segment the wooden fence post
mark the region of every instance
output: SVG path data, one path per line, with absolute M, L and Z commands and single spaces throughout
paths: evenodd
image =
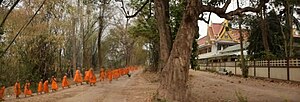
M 290 68 L 289 62 L 289 58 L 288 56 L 286 60 L 287 62 L 287 80 L 291 80 L 290 79 L 289 67 Z
M 254 70 L 254 77 L 256 77 L 256 63 L 255 59 L 253 60 L 254 66 L 253 64 Z
M 236 72 L 236 58 L 235 61 L 235 75 L 237 75 Z
M 267 60 L 268 73 L 268 78 L 270 78 L 270 59 Z

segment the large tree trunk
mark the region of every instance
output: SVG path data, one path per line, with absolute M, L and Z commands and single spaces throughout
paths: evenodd
M 155 15 L 157 23 L 159 33 L 160 37 L 160 57 L 159 70 L 160 72 L 165 65 L 166 64 L 170 54 L 170 52 L 172 48 L 171 31 L 169 24 L 169 18 L 170 20 L 169 13 L 169 0 L 154 0 L 155 6 Z
M 162 99 L 166 99 L 166 100 L 171 102 L 175 101 L 182 102 L 188 102 L 189 100 L 187 81 L 188 81 L 188 75 L 189 71 L 190 59 L 192 51 L 192 43 L 194 40 L 195 34 L 198 34 L 198 24 L 197 22 L 199 14 L 198 5 L 199 7 L 199 0 L 187 0 L 187 4 L 180 27 L 177 33 L 168 61 L 162 71 L 161 74 L 162 80 L 161 78 L 160 86 L 158 90 L 158 98 Z

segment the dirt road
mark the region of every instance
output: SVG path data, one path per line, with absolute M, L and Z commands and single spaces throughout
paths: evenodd
M 118 81 L 114 80 L 112 83 L 108 83 L 108 81 L 102 82 L 97 81 L 96 86 L 82 85 L 76 86 L 74 85 L 70 87 L 72 88 L 63 89 L 65 90 L 60 89 L 56 92 L 52 92 L 47 94 L 39 95 L 35 95 L 32 97 L 23 98 L 19 99 L 12 98 L 6 99 L 6 101 L 4 102 L 142 102 L 147 101 L 147 97 L 151 97 L 153 92 L 156 88 L 157 85 L 155 85 L 151 84 L 147 85 L 147 81 L 143 78 L 142 78 L 140 73 L 143 71 L 139 70 L 135 72 L 134 72 L 130 78 L 126 76 L 122 76 L 122 77 L 118 79 Z M 151 90 L 147 89 L 152 89 L 152 92 Z
M 243 78 L 232 76 L 231 77 L 207 72 L 198 71 L 194 71 L 190 70 L 190 76 L 189 85 L 191 92 L 191 101 L 196 102 L 237 102 L 239 101 L 237 97 L 239 95 L 241 96 L 249 102 L 300 102 L 300 88 L 299 84 L 294 84 L 283 82 L 273 82 L 269 81 L 250 78 L 245 79 Z M 153 74 L 146 73 L 142 73 L 142 70 L 138 70 L 129 78 L 126 76 L 120 77 L 118 81 L 113 81 L 112 83 L 104 82 L 97 82 L 96 86 L 83 85 L 79 86 L 72 86 L 71 88 L 57 91 L 52 93 L 41 95 L 36 95 L 32 97 L 18 99 L 10 98 L 5 101 L 10 102 L 149 102 L 152 97 L 155 93 L 159 85 L 157 79 L 157 75 Z
M 300 102 L 300 89 L 299 84 L 294 84 L 283 82 L 276 82 L 257 79 L 251 78 L 242 78 L 233 76 L 231 77 L 223 75 L 215 74 L 207 72 L 198 71 L 194 71 L 190 70 L 190 75 L 191 77 L 190 84 L 192 95 L 192 100 L 196 100 L 195 102 L 231 102 L 235 102 L 239 101 L 237 98 L 237 93 L 249 102 Z

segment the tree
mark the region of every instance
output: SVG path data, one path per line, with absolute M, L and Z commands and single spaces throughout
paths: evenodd
M 189 64 L 191 52 L 192 44 L 194 38 L 198 31 L 197 22 L 201 13 L 206 12 L 211 12 L 216 13 L 219 17 L 224 18 L 229 20 L 233 19 L 233 15 L 242 15 L 243 12 L 259 12 L 263 5 L 268 1 L 264 0 L 260 0 L 260 3 L 255 8 L 251 7 L 239 8 L 233 11 L 226 13 L 226 10 L 231 1 L 231 0 L 224 1 L 226 0 L 218 1 L 224 3 L 224 6 L 221 8 L 203 4 L 202 1 L 196 0 L 190 0 L 186 2 L 185 11 L 182 20 L 171 50 L 170 55 L 166 64 L 162 71 L 161 76 L 160 86 L 158 90 L 158 98 L 165 99 L 169 101 L 176 101 L 183 102 L 188 101 L 189 98 L 187 89 L 188 89 L 187 85 L 188 77 Z M 166 23 L 161 24 L 157 23 L 159 28 L 164 28 L 165 25 L 169 25 Z M 159 18 L 165 16 L 158 16 L 157 20 L 158 19 L 167 19 L 165 18 Z M 160 39 L 165 39 L 165 36 L 160 36 Z M 161 13 L 157 15 L 164 14 Z

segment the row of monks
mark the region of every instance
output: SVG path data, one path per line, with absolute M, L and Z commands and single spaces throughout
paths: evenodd
M 134 71 L 138 69 L 136 66 L 131 66 L 126 68 L 121 68 L 112 70 L 108 69 L 109 70 L 104 70 L 104 68 L 101 68 L 99 78 L 100 78 L 100 82 L 106 80 L 104 79 L 108 79 L 109 83 L 114 79 L 118 80 L 118 78 L 124 75 L 128 75 L 129 78 L 130 76 L 129 72 L 130 72 Z M 74 81 L 76 85 L 81 84 L 82 86 L 83 82 L 85 82 L 91 86 L 95 86 L 96 84 L 97 78 L 92 68 L 89 68 L 91 69 L 85 71 L 84 76 L 82 74 L 80 71 L 81 70 L 76 70 L 73 82 Z M 49 93 L 49 84 L 48 80 L 43 81 L 42 78 L 38 84 L 37 94 L 48 93 Z M 30 83 L 27 79 L 26 82 L 24 86 L 24 92 L 25 97 L 29 96 L 33 96 L 30 87 Z M 20 98 L 19 97 L 21 93 L 21 88 L 19 80 L 18 82 L 17 80 L 14 86 L 14 91 L 16 98 Z M 51 81 L 51 88 L 52 92 L 53 92 L 58 90 L 58 86 L 57 82 L 56 77 L 52 76 Z M 70 84 L 66 73 L 64 76 L 61 84 L 62 88 L 63 89 L 67 87 L 70 88 Z M 6 86 L 2 85 L 0 91 L 0 101 L 3 100 L 4 95 L 5 87 Z

